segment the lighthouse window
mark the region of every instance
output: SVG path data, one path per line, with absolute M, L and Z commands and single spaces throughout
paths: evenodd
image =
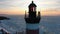
M 35 7 L 31 7 L 31 11 L 35 11 Z
M 31 7 L 31 11 L 33 11 L 33 7 Z
M 34 8 L 33 6 L 33 10 L 34 12 Z

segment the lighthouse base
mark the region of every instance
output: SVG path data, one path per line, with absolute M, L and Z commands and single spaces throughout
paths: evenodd
M 26 34 L 39 34 L 39 29 L 33 30 L 26 29 Z
M 26 34 L 39 34 L 39 23 L 32 24 L 30 23 L 26 23 Z

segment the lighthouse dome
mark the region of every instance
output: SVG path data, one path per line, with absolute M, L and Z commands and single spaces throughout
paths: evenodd
M 38 7 L 34 4 L 33 0 L 32 3 L 28 6 L 30 7 L 34 6 L 32 7 Z

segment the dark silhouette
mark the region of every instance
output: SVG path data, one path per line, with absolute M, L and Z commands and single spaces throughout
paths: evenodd
M 8 20 L 11 19 L 3 16 L 0 16 L 0 20 Z
M 5 16 L 0 16 L 0 20 L 9 20 L 11 18 L 3 17 Z M 1 24 L 1 21 L 0 22 Z
M 28 6 L 29 8 L 29 13 L 28 11 L 29 14 L 27 18 L 25 13 L 25 19 L 26 23 L 39 23 L 39 22 L 41 18 L 40 16 L 40 12 L 39 11 L 37 16 L 36 14 L 37 12 L 36 11 L 36 7 L 37 7 L 33 2 L 32 0 L 32 3 Z

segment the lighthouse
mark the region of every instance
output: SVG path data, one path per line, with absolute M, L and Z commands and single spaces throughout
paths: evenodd
M 26 34 L 39 34 L 39 23 L 41 18 L 40 13 L 39 11 L 37 16 L 36 6 L 37 7 L 33 1 L 32 1 L 30 5 L 28 6 L 29 12 L 28 10 L 28 15 L 26 15 L 26 11 L 25 10 L 25 15 L 26 27 Z

